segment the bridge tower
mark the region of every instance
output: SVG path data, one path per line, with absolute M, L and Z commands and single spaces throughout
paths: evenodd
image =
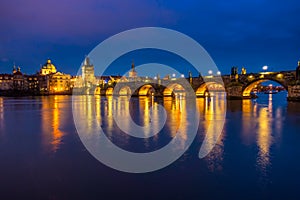
M 84 85 L 84 87 L 91 87 L 95 82 L 95 76 L 94 69 L 94 65 L 91 64 L 90 61 L 89 57 L 86 57 L 83 64 L 82 69 L 82 77 Z
M 232 67 L 231 70 L 231 77 L 230 75 L 231 80 L 233 80 L 237 81 L 238 79 L 238 68 L 236 67 Z

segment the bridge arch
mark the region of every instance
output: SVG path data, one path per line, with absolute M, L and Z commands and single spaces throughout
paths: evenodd
M 223 84 L 222 83 L 214 82 L 206 82 L 202 84 L 196 89 L 196 91 L 195 92 L 197 97 L 204 97 L 210 95 L 209 92 L 225 92 L 225 88 Z
M 132 94 L 131 90 L 129 86 L 125 86 L 123 87 L 119 90 L 119 94 L 117 95 L 122 96 L 130 96 Z
M 152 96 L 155 92 L 155 90 L 153 86 L 149 84 L 148 84 L 141 86 L 138 91 L 138 95 L 141 96 Z
M 257 79 L 252 81 L 243 88 L 243 90 L 242 94 L 243 98 L 251 98 L 251 92 L 258 84 L 268 81 L 272 81 L 277 83 L 281 85 L 287 90 L 288 90 L 287 85 L 286 86 L 283 82 L 276 79 L 270 78 L 260 78 L 262 79 Z
M 163 91 L 163 96 L 185 96 L 186 94 L 184 87 L 180 84 L 176 83 L 172 83 L 168 85 Z

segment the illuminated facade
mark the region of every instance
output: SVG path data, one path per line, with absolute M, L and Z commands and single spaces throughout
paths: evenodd
M 13 70 L 12 89 L 15 90 L 23 90 L 27 89 L 27 84 L 26 86 L 27 80 L 25 83 L 25 78 L 22 73 L 20 68 L 19 66 L 16 70 L 15 66 Z
M 3 95 L 4 94 L 13 95 L 16 93 L 15 95 L 29 94 L 33 95 L 37 93 L 39 89 L 38 80 L 38 76 L 36 75 L 25 75 L 21 72 L 21 68 L 20 67 L 16 68 L 14 65 L 12 72 L 12 74 L 0 74 L 0 91 L 4 91 Z
M 79 88 L 83 87 L 83 81 L 81 76 L 72 76 L 70 80 L 70 87 L 73 88 Z
M 1 74 L 0 77 L 0 90 L 24 90 L 28 89 L 27 85 L 27 81 L 26 77 L 22 74 L 20 67 L 16 68 L 14 65 L 13 69 L 12 74 Z
M 34 93 L 34 94 L 38 94 L 39 92 L 39 83 L 37 74 L 35 75 L 28 75 L 26 80 L 27 80 L 28 89 Z
M 62 73 L 60 72 L 56 72 L 56 73 L 49 75 L 49 92 L 50 94 L 67 93 L 71 92 L 71 86 L 70 82 L 71 78 L 71 75 Z
M 8 90 L 12 88 L 13 76 L 10 74 L 0 74 L 0 90 Z
M 38 79 L 39 83 L 39 86 L 41 94 L 67 94 L 71 93 L 71 75 L 58 72 L 55 66 L 51 61 L 49 58 L 46 63 L 42 66 Z
M 40 74 L 43 75 L 47 75 L 52 74 L 57 72 L 56 68 L 52 63 L 50 59 L 47 60 L 47 61 L 42 67 L 40 71 Z

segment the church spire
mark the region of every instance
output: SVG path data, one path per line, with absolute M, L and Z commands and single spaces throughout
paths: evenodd
M 129 77 L 132 78 L 136 78 L 137 76 L 137 72 L 135 70 L 135 65 L 133 60 L 132 59 L 131 70 L 129 72 Z
M 132 60 L 131 68 L 134 73 L 135 71 L 135 67 L 134 60 Z

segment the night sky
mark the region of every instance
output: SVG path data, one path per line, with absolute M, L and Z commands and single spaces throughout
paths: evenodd
M 209 53 L 222 73 L 229 73 L 231 66 L 246 67 L 248 72 L 260 72 L 263 65 L 267 65 L 275 71 L 295 69 L 300 58 L 300 1 L 260 0 L 238 0 L 226 1 L 204 0 L 187 0 L 183 1 L 169 0 L 131 0 L 127 1 L 121 0 L 34 0 L 0 0 L 0 73 L 10 73 L 13 63 L 20 66 L 25 73 L 35 73 L 45 62 L 47 58 L 51 58 L 59 71 L 75 74 L 85 56 L 97 45 L 108 37 L 125 30 L 139 27 L 154 26 L 169 28 L 179 31 L 191 37 L 201 44 Z M 143 64 L 143 58 L 132 55 L 118 64 L 129 68 L 133 58 L 139 64 Z M 118 67 L 112 67 L 112 73 L 118 73 Z

